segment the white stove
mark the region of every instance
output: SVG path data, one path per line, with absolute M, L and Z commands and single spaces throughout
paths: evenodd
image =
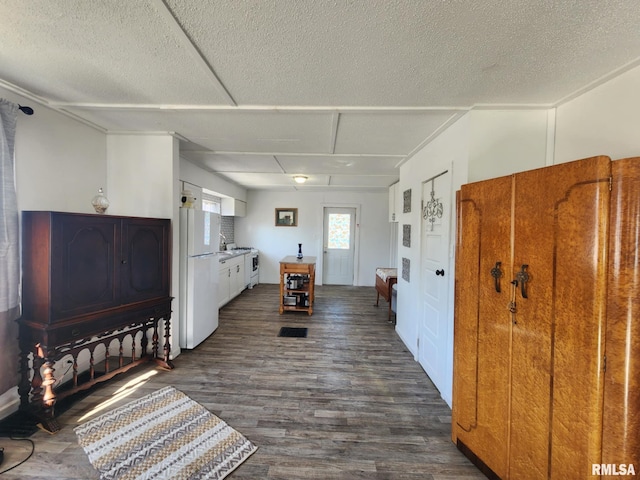
M 250 262 L 246 262 L 247 266 L 250 265 L 251 270 L 250 273 L 250 280 L 247 288 L 252 288 L 259 283 L 259 253 L 257 249 L 250 249 L 250 253 L 248 257 L 250 260 Z

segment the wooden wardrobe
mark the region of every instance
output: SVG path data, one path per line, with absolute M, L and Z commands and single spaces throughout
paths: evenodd
M 455 294 L 454 365 L 452 439 L 489 477 L 505 479 L 547 479 L 592 478 L 592 464 L 633 464 L 640 469 L 640 158 L 611 161 L 609 157 L 600 156 L 461 186 L 457 199 L 457 240 Z

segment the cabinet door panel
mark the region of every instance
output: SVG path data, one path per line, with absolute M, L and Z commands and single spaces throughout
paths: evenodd
M 238 257 L 237 262 L 233 268 L 233 296 L 237 296 L 243 291 L 246 285 L 244 284 L 245 274 L 244 255 Z
M 456 258 L 456 303 L 454 333 L 454 372 L 453 431 L 454 441 L 460 440 L 496 474 L 505 479 L 508 462 L 508 424 L 510 333 L 510 315 L 508 309 L 510 298 L 509 281 L 511 277 L 510 264 L 511 207 L 512 177 L 502 177 L 494 180 L 464 185 L 458 195 L 458 217 Z M 497 277 L 492 276 L 492 271 L 496 272 Z
M 603 452 L 602 463 L 615 464 L 633 464 L 637 474 L 640 469 L 640 274 L 640 197 L 640 157 L 612 162 L 613 185 L 610 236 L 610 255 L 608 279 L 609 302 L 607 310 L 608 316 L 606 338 L 605 402 L 603 424 Z
M 119 220 L 106 217 L 97 217 L 74 215 L 54 214 L 52 225 L 51 284 L 52 294 L 51 298 L 52 320 L 58 320 L 81 314 L 114 306 L 119 303 L 119 294 L 114 261 L 114 257 L 120 246 L 118 232 Z
M 169 220 L 147 219 L 123 219 L 123 241 L 121 258 L 119 260 L 121 265 L 123 301 L 130 302 L 165 296 L 169 295 L 169 273 L 165 259 L 169 256 Z
M 219 271 L 219 285 L 218 289 L 219 303 L 219 307 L 221 307 L 229 301 L 231 297 L 231 269 L 226 263 L 222 265 Z
M 608 156 L 590 159 L 522 173 L 515 176 L 514 217 L 514 272 L 519 281 L 516 294 L 517 314 L 512 333 L 511 450 L 510 478 L 567 478 L 590 475 L 592 463 L 599 463 L 601 443 L 602 389 L 602 360 L 606 308 L 606 273 L 610 164 Z M 526 274 L 518 278 L 518 270 Z

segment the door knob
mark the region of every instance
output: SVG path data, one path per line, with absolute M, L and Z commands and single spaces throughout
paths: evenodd
M 439 276 L 443 276 L 444 278 L 444 273 L 445 273 L 443 269 L 439 269 L 441 270 L 436 270 L 435 274 Z

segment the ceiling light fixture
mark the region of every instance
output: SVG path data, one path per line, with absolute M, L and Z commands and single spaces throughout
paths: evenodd
M 297 175 L 293 176 L 293 180 L 294 179 L 296 183 L 301 184 L 305 183 L 307 181 L 308 177 L 301 175 Z

